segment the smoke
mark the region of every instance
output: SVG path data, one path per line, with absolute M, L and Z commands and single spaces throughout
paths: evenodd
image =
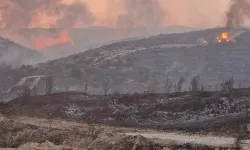
M 116 25 L 118 27 L 126 28 L 127 27 L 143 26 L 152 27 L 157 27 L 161 26 L 164 20 L 164 13 L 157 0 L 123 0 L 123 5 L 124 13 L 118 17 Z
M 221 19 L 225 17 L 225 13 L 228 9 L 228 5 L 229 1 L 221 0 L 211 0 L 207 1 L 195 0 L 0 0 L 0 28 L 6 28 L 7 30 L 1 30 L 0 35 L 5 37 L 30 48 L 36 48 L 37 39 L 60 39 L 61 32 L 66 33 L 70 37 L 68 38 L 74 40 L 78 37 L 72 28 L 82 28 L 94 26 L 114 28 L 121 28 L 126 30 L 118 30 L 117 35 L 110 35 L 112 36 L 125 37 L 129 35 L 138 36 L 143 35 L 145 30 L 135 31 L 130 28 L 142 28 L 140 27 L 159 29 L 158 27 L 164 27 L 172 25 L 182 25 L 196 27 L 206 27 L 225 26 L 225 21 Z M 60 28 L 57 33 L 52 30 L 48 30 L 49 33 L 44 33 L 45 30 L 38 32 L 41 30 L 30 30 L 23 32 L 23 28 Z M 97 37 L 93 37 L 94 40 Z
M 248 0 L 231 0 L 232 3 L 227 14 L 227 22 L 226 26 L 229 28 L 237 27 L 243 24 L 246 18 L 250 18 L 250 1 Z
M 75 2 L 71 4 L 67 4 L 60 0 L 25 0 L 25 2 L 22 0 L 9 0 L 4 6 L 0 8 L 0 15 L 1 17 L 0 26 L 6 28 L 10 29 L 14 29 L 32 27 L 36 26 L 35 24 L 46 25 L 47 28 L 55 27 L 60 28 L 71 28 L 75 27 L 78 23 L 89 24 L 93 22 L 95 18 L 86 6 L 84 2 Z
M 228 5 L 229 1 L 221 0 L 211 0 L 207 1 L 193 0 L 118 0 L 24 0 L 0 0 L 0 27 L 13 29 L 14 28 L 69 28 L 80 27 L 99 26 L 124 28 L 143 27 L 157 27 L 173 25 L 183 25 L 195 27 L 213 27 L 219 25 L 225 25 L 222 19 L 226 10 L 228 10 Z
M 91 2 L 87 1 L 72 1 L 71 3 L 67 3 L 70 1 L 60 0 L 25 0 L 25 2 L 22 0 L 8 0 L 0 10 L 0 27 L 11 29 L 25 28 L 29 28 L 36 27 L 40 26 L 48 28 L 73 28 L 79 26 L 90 26 L 94 24 L 96 17 L 92 12 L 97 10 L 90 10 L 92 6 L 88 5 Z M 164 14 L 163 10 L 160 6 L 158 0 L 117 0 L 115 5 L 114 3 L 107 3 L 108 7 L 112 8 L 108 13 L 117 14 L 115 26 L 117 27 L 126 28 L 142 26 L 153 27 L 158 27 L 162 25 L 164 21 Z M 118 10 L 112 9 L 116 6 L 117 3 L 121 5 Z M 92 3 L 92 5 L 96 5 L 99 3 Z
M 66 28 L 72 28 L 76 26 L 78 22 L 79 25 L 80 24 L 89 25 L 93 23 L 94 19 L 93 15 L 92 14 L 86 6 L 87 5 L 81 5 L 83 4 L 79 2 L 75 2 L 67 7 L 66 8 L 62 18 L 58 20 L 57 19 L 57 24 L 59 27 Z

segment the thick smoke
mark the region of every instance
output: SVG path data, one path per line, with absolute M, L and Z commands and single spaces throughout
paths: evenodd
M 57 21 L 57 25 L 60 27 L 65 28 L 70 28 L 74 27 L 78 24 L 90 25 L 94 20 L 93 16 L 89 10 L 86 6 L 81 4 L 83 3 L 77 2 L 70 5 L 67 7 L 66 8 L 62 18 L 61 18 Z
M 121 28 L 132 27 L 141 26 L 154 27 L 161 26 L 164 20 L 164 13 L 162 9 L 159 5 L 158 1 L 154 0 L 123 0 L 123 8 L 125 13 L 119 16 L 117 22 L 117 27 L 123 27 Z
M 243 24 L 245 19 L 248 18 L 250 18 L 250 0 L 231 0 L 232 4 L 230 7 L 230 8 L 227 14 L 227 22 L 226 26 L 229 28 L 237 27 Z
M 33 24 L 35 24 L 41 20 L 43 16 L 50 16 L 52 19 L 50 23 L 49 27 L 66 28 L 72 28 L 79 23 L 90 24 L 94 21 L 94 17 L 83 2 L 78 2 L 70 4 L 66 4 L 61 1 L 63 0 L 24 0 L 9 0 L 9 2 L 4 5 L 1 9 L 1 17 L 0 26 L 6 28 L 12 29 L 21 28 L 33 27 Z

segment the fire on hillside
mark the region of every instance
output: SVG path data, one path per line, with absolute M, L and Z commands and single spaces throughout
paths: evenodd
M 232 41 L 232 39 L 229 33 L 230 32 L 224 32 L 220 34 L 220 35 L 216 37 L 216 43 L 224 43 L 225 44 L 233 42 Z
M 38 37 L 35 39 L 33 39 L 33 42 L 36 49 L 38 50 L 48 47 L 60 44 L 69 43 L 73 46 L 75 45 L 73 40 L 70 37 L 68 33 L 62 33 L 60 34 L 56 37 Z
M 214 44 L 227 44 L 234 43 L 234 40 L 229 32 L 224 32 L 220 33 L 217 37 L 216 35 L 216 38 L 212 37 L 209 38 L 205 38 L 197 40 L 199 45 L 203 45 Z

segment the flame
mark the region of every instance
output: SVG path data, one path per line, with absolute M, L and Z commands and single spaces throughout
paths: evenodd
M 58 36 L 53 38 L 49 37 L 41 37 L 34 39 L 33 44 L 34 42 L 34 47 L 38 50 L 45 49 L 43 48 L 49 47 L 60 44 L 69 43 L 73 46 L 75 46 L 75 45 L 72 39 L 70 38 L 68 33 L 62 33 Z
M 207 45 L 209 43 L 205 40 L 203 40 L 202 43 L 203 45 Z
M 228 32 L 225 32 L 221 33 L 221 35 L 216 37 L 216 42 L 219 43 L 230 43 L 232 40 L 229 33 Z

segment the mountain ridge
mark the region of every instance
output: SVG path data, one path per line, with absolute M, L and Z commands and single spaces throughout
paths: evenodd
M 25 76 L 40 75 L 52 76 L 54 80 L 54 91 L 83 91 L 85 81 L 88 80 L 89 92 L 103 94 L 103 83 L 108 81 L 110 85 L 110 92 L 119 92 L 126 93 L 131 91 L 136 92 L 152 91 L 159 92 L 165 92 L 165 83 L 167 76 L 172 85 L 171 93 L 174 91 L 174 86 L 182 76 L 185 78 L 182 90 L 189 90 L 191 79 L 195 76 L 200 76 L 200 84 L 208 90 L 214 90 L 220 87 L 222 82 L 233 76 L 236 84 L 244 83 L 244 86 L 250 85 L 250 71 L 247 67 L 250 63 L 249 57 L 250 53 L 249 49 L 250 43 L 248 40 L 250 36 L 250 32 L 247 31 L 235 37 L 237 43 L 200 45 L 197 41 L 197 38 L 209 37 L 214 39 L 219 34 L 226 30 L 223 28 L 195 31 L 186 33 L 161 35 L 132 41 L 124 41 L 103 46 L 80 53 L 54 60 L 49 61 L 45 63 L 41 63 L 34 66 L 34 72 L 25 74 Z M 235 33 L 240 30 L 235 29 Z
M 3 64 L 10 65 L 13 67 L 19 67 L 24 64 L 25 65 L 32 65 L 36 63 L 41 62 L 44 58 L 43 54 L 40 53 L 36 51 L 25 47 L 8 39 L 0 37 L 0 64 Z

